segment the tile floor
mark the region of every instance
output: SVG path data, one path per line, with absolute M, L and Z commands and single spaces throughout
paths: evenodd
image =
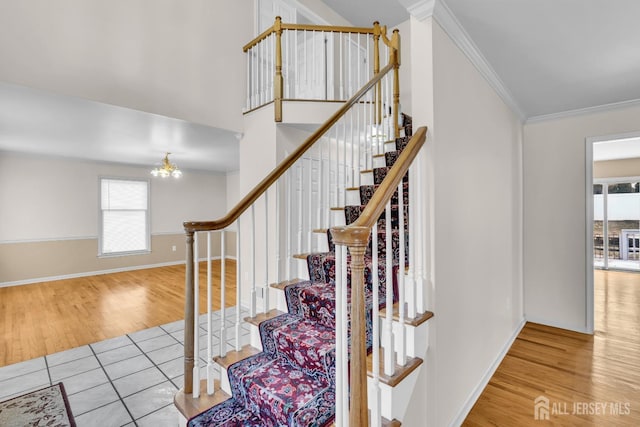
M 72 411 L 78 427 L 143 426 L 178 426 L 178 415 L 173 403 L 174 393 L 183 386 L 184 321 L 175 322 L 15 364 L 0 368 L 0 401 L 60 382 L 64 384 Z M 206 314 L 200 317 L 200 366 L 206 365 Z M 235 348 L 232 315 L 236 310 L 230 308 L 227 312 L 228 350 Z M 249 328 L 244 323 L 241 329 L 241 345 L 249 343 Z M 220 321 L 219 312 L 213 314 L 214 337 L 219 337 Z M 201 368 L 201 377 L 206 378 L 206 370 Z M 248 315 L 241 310 L 242 317 Z M 214 371 L 219 375 L 217 366 Z

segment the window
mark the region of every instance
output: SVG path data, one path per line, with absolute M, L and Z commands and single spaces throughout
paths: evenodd
M 149 182 L 145 180 L 136 180 L 109 178 L 100 178 L 100 234 L 99 255 L 114 255 L 146 252 L 150 251 L 149 224 Z

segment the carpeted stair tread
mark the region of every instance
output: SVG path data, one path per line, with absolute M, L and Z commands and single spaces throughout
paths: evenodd
M 187 424 L 187 427 L 210 427 L 214 426 L 219 427 L 262 427 L 269 426 L 257 417 L 250 411 L 245 408 L 241 403 L 234 399 L 229 399 L 190 419 Z
M 387 167 L 382 167 L 374 168 L 373 171 L 373 175 L 374 183 L 375 185 L 379 185 L 381 184 L 391 168 L 392 167 L 385 166 Z M 408 173 L 406 173 L 402 181 L 404 183 L 408 183 L 409 181 L 409 177 Z
M 367 205 L 353 205 L 344 207 L 345 215 L 345 220 L 347 225 L 351 224 L 357 220 L 364 210 Z M 392 228 L 398 228 L 398 205 L 391 205 Z M 379 229 L 385 227 L 386 221 L 386 208 L 382 213 L 378 219 L 378 225 Z M 408 225 L 409 213 L 409 209 L 408 205 L 404 205 L 404 217 L 405 227 L 409 226 Z
M 278 327 L 270 330 L 269 334 L 265 333 L 268 327 L 264 327 L 263 344 L 265 351 L 273 350 L 275 356 L 285 359 L 292 365 L 313 376 L 321 374 L 331 380 L 331 369 L 335 364 L 335 333 L 334 329 L 311 319 L 286 314 L 281 317 L 293 317 L 292 321 L 285 321 Z M 269 322 L 275 323 L 275 319 Z
M 379 227 L 377 232 L 378 240 L 378 254 L 379 260 L 386 259 L 386 229 Z M 399 230 L 395 229 L 391 230 L 392 236 L 392 249 L 395 257 L 399 257 Z M 335 253 L 335 244 L 330 232 L 327 235 L 329 253 Z M 372 257 L 372 245 L 373 239 L 371 235 L 365 254 L 368 257 Z M 408 247 L 409 237 L 408 232 L 405 232 L 405 255 L 409 255 L 409 245 Z M 306 259 L 310 259 L 308 255 Z
M 404 366 L 394 364 L 394 373 L 391 375 L 384 374 L 384 356 L 385 358 L 384 350 L 380 347 L 379 370 L 379 378 L 380 382 L 394 388 L 405 378 L 419 367 L 424 361 L 420 358 L 408 357 Z M 367 358 L 367 373 L 369 377 L 373 377 L 373 359 L 372 354 L 369 354 Z
M 415 318 L 410 318 L 406 317 L 406 310 L 405 315 L 404 324 L 410 326 L 418 326 L 424 323 L 430 319 L 434 316 L 433 312 L 429 311 L 425 311 L 424 313 L 417 313 Z M 393 311 L 393 321 L 400 321 L 399 312 L 399 304 L 394 302 Z M 381 310 L 380 315 L 381 318 L 386 318 L 387 312 L 386 308 Z
M 242 387 L 245 407 L 264 420 L 266 425 L 291 426 L 323 426 L 333 418 L 335 395 L 333 386 L 325 376 L 311 376 L 301 370 L 291 366 L 288 362 L 280 358 L 270 358 L 264 362 L 240 375 L 234 374 L 234 381 L 239 381 Z
M 253 317 L 245 317 L 245 322 L 253 325 L 258 326 L 264 321 L 274 318 L 285 313 L 275 309 L 273 309 L 265 313 L 260 313 Z
M 214 394 L 210 395 L 207 392 L 207 380 L 201 380 L 200 385 L 200 394 L 198 398 L 194 398 L 191 394 L 185 394 L 183 389 L 179 390 L 174 397 L 174 403 L 179 412 L 188 420 L 204 412 L 213 406 L 229 399 L 231 397 L 221 389 L 218 380 L 214 380 Z
M 373 185 L 361 185 L 359 189 L 360 203 L 362 205 L 366 205 L 369 201 L 379 186 L 380 185 L 375 184 Z M 404 205 L 409 205 L 408 194 L 408 182 L 404 182 L 403 187 Z M 398 203 L 397 189 L 392 196 L 391 201 L 391 205 L 397 205 Z
M 314 283 L 326 283 L 335 286 L 335 253 L 327 252 L 310 254 L 307 259 L 310 280 Z M 370 255 L 365 254 L 364 263 L 365 291 L 371 292 L 373 262 Z M 386 291 L 386 261 L 382 258 L 378 258 L 378 274 L 380 294 L 384 295 Z M 397 259 L 392 261 L 393 271 L 392 277 L 395 294 L 397 290 L 397 283 L 396 276 L 398 265 Z M 347 285 L 350 289 L 351 277 L 350 257 L 348 254 L 347 277 Z M 286 287 L 285 294 L 289 299 L 288 291 L 294 287 Z M 309 285 L 299 285 L 303 287 Z M 330 298 L 330 293 L 326 295 Z M 290 310 L 289 301 L 287 301 Z

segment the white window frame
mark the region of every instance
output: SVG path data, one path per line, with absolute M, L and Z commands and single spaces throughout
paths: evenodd
M 147 254 L 151 253 L 150 212 L 150 179 L 133 178 L 106 176 L 100 176 L 98 180 L 98 207 L 99 225 L 98 248 L 98 257 L 113 257 L 134 255 Z M 103 249 L 104 233 L 104 219 L 102 205 L 102 186 L 103 180 L 124 181 L 146 183 L 147 198 L 146 196 L 147 204 L 145 211 L 145 242 L 146 248 L 140 250 L 130 251 L 110 252 L 104 253 Z

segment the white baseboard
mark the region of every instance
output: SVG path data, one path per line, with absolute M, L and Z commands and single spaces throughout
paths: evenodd
M 174 261 L 154 264 L 133 266 L 104 270 L 75 273 L 64 275 L 43 277 L 7 282 L 0 282 L 0 288 L 6 287 L 32 284 L 44 282 L 62 280 L 85 277 L 122 272 L 139 270 L 184 264 L 186 263 L 184 260 Z M 236 257 L 227 256 L 226 259 L 236 260 Z M 212 257 L 212 260 L 218 260 L 221 258 L 220 257 Z M 201 262 L 206 261 L 206 258 L 200 258 Z
M 497 369 L 511 347 L 527 321 L 527 320 L 523 318 L 520 323 L 515 329 L 512 335 L 505 344 L 500 352 L 479 383 L 469 397 L 458 415 L 451 424 L 451 426 L 461 426 L 479 397 L 482 393 Z
M 570 325 L 565 323 L 553 321 L 546 319 L 539 318 L 534 316 L 525 316 L 527 322 L 529 322 L 543 325 L 562 329 L 592 335 L 594 331 L 589 331 L 586 327 L 586 325 L 577 326 L 575 325 Z

